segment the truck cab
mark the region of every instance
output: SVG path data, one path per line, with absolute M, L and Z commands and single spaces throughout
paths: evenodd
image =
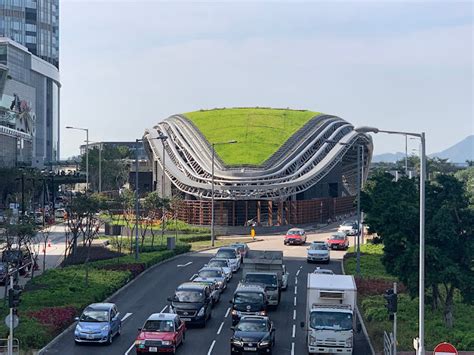
M 234 325 L 238 323 L 242 316 L 247 316 L 251 315 L 264 316 L 267 314 L 267 307 L 268 303 L 264 285 L 239 283 L 230 303 L 232 304 L 231 312 L 232 316 L 232 324 Z

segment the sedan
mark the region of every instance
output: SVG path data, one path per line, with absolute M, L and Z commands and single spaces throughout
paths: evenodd
M 326 243 L 324 242 L 313 242 L 307 250 L 307 261 L 308 263 L 313 262 L 324 262 L 329 263 L 330 259 L 330 250 Z
M 155 313 L 148 318 L 142 328 L 139 328 L 139 334 L 136 339 L 135 346 L 137 354 L 164 352 L 175 354 L 178 346 L 184 343 L 186 327 L 184 322 L 180 320 L 179 315 L 168 313 Z
M 223 258 L 229 260 L 230 266 L 233 272 L 237 272 L 239 270 L 241 263 L 241 259 L 240 255 L 236 249 L 237 248 L 229 247 L 221 247 L 217 252 L 215 256 L 217 258 Z
M 219 258 L 214 258 L 209 261 L 210 262 L 204 266 L 209 267 L 221 267 L 226 275 L 227 281 L 230 281 L 233 275 L 231 267 L 229 262 L 227 259 Z
M 338 249 L 347 250 L 349 247 L 349 240 L 345 232 L 337 232 L 327 239 L 328 246 L 332 249 Z
M 80 317 L 76 318 L 77 323 L 74 334 L 74 339 L 76 344 L 93 342 L 98 343 L 106 343 L 111 344 L 115 335 L 120 335 L 122 323 L 116 305 L 112 303 L 95 303 L 86 307 Z
M 304 229 L 298 228 L 293 228 L 287 231 L 284 239 L 284 243 L 285 245 L 292 244 L 296 244 L 303 245 L 306 243 L 307 237 L 305 232 Z
M 275 342 L 275 329 L 272 322 L 265 316 L 243 316 L 236 326 L 231 328 L 234 332 L 231 339 L 231 354 L 240 354 L 249 352 L 257 354 L 272 354 L 272 349 Z
M 205 267 L 201 269 L 200 269 L 197 275 L 197 277 L 202 278 L 216 282 L 221 292 L 227 287 L 227 281 L 226 276 L 222 268 L 218 267 Z

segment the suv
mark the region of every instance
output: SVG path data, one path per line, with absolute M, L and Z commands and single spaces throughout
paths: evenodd
M 74 333 L 74 339 L 76 344 L 81 343 L 88 343 L 92 342 L 99 343 L 105 343 L 112 344 L 113 337 L 120 334 L 122 324 L 116 304 L 110 303 L 95 303 L 86 307 L 80 317 L 76 317 L 75 320 L 78 321 Z
M 285 245 L 292 244 L 296 244 L 303 245 L 306 243 L 307 237 L 305 232 L 304 229 L 298 228 L 293 228 L 287 231 L 284 239 L 284 243 Z
M 233 272 L 237 272 L 240 267 L 241 261 L 241 257 L 237 250 L 233 247 L 221 247 L 217 252 L 215 256 L 215 258 L 223 258 L 229 260 L 230 266 Z
M 264 285 L 239 283 L 230 303 L 233 305 L 231 313 L 232 315 L 232 324 L 234 325 L 238 323 L 242 316 L 255 315 L 265 316 L 267 313 L 267 307 L 268 303 L 265 291 Z
M 191 324 L 198 324 L 204 326 L 206 325 L 208 319 L 211 318 L 212 307 L 213 301 L 211 288 L 207 285 L 203 283 L 186 282 L 180 285 L 176 290 L 173 297 L 168 298 L 168 300 L 171 304 L 170 311 L 178 315 L 181 319 L 181 320 Z
M 324 262 L 329 263 L 330 261 L 330 250 L 328 246 L 325 242 L 316 242 L 316 241 L 311 243 L 309 247 L 307 249 L 307 261 L 308 263 L 315 262 Z
M 169 352 L 175 354 L 178 346 L 184 343 L 186 329 L 185 324 L 178 315 L 169 313 L 154 313 L 148 317 L 143 327 L 139 328 L 139 333 L 135 342 L 135 346 L 137 354 L 146 353 Z

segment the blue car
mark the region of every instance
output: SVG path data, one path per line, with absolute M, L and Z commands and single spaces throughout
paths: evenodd
M 115 304 L 111 303 L 94 303 L 85 308 L 81 316 L 76 318 L 77 323 L 74 334 L 74 339 L 76 344 L 85 343 L 106 343 L 111 344 L 115 335 L 119 335 L 121 331 L 121 322 L 120 315 Z

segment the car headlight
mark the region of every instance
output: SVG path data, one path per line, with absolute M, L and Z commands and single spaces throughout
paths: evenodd
M 172 341 L 162 341 L 162 344 L 165 345 L 172 345 Z
M 145 340 L 135 340 L 135 345 L 138 346 L 144 346 L 145 344 Z
M 270 341 L 268 340 L 262 340 L 259 344 L 258 343 L 259 347 L 266 347 L 270 345 Z
M 231 339 L 231 343 L 237 346 L 243 346 L 243 342 L 241 340 L 237 339 Z
M 266 315 L 266 311 L 261 311 L 260 310 L 259 315 L 264 316 Z
M 202 307 L 199 311 L 197 315 L 198 316 L 200 317 L 204 315 L 205 311 L 205 307 Z
M 310 335 L 309 340 L 310 344 L 314 344 L 312 345 L 316 344 L 316 338 L 314 336 Z
M 81 331 L 83 330 L 81 326 L 79 325 L 81 324 L 77 324 L 76 327 L 76 331 L 82 332 Z
M 101 329 L 101 331 L 108 331 L 110 329 L 108 324 L 106 325 L 104 325 Z
M 352 338 L 347 338 L 345 344 L 346 347 L 352 347 Z
M 232 310 L 231 314 L 232 312 L 232 315 L 237 315 L 240 313 L 236 310 Z

